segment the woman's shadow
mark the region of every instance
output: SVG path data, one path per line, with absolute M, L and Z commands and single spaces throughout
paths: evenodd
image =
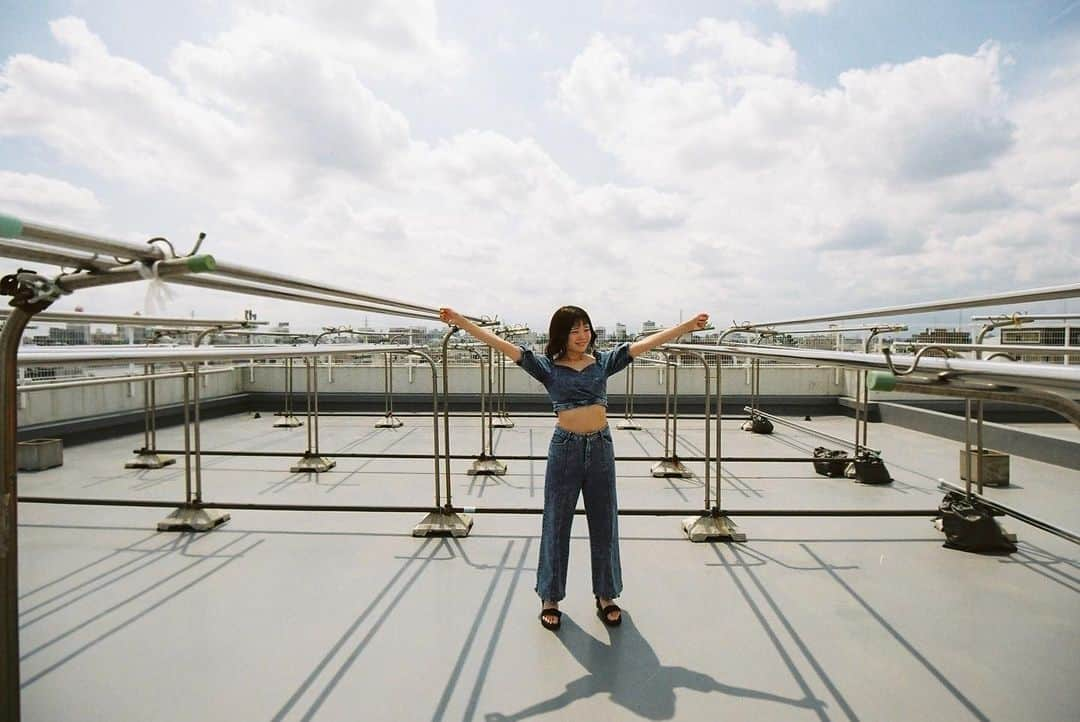
M 675 689 L 682 688 L 703 692 L 718 692 L 734 696 L 775 702 L 800 708 L 824 710 L 825 702 L 815 699 L 795 699 L 757 690 L 723 684 L 708 675 L 677 666 L 663 666 L 654 651 L 636 627 L 630 614 L 624 610 L 622 626 L 608 629 L 610 644 L 604 644 L 587 633 L 570 618 L 564 615 L 558 637 L 569 652 L 587 670 L 587 674 L 567 684 L 564 692 L 550 699 L 536 703 L 513 714 L 491 713 L 484 715 L 487 722 L 520 720 L 565 708 L 573 702 L 599 694 L 608 694 L 611 701 L 642 717 L 655 720 L 673 719 L 675 715 Z

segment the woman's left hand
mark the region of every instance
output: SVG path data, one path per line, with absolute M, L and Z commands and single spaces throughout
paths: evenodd
M 693 330 L 702 330 L 708 325 L 709 317 L 708 313 L 700 313 L 695 318 L 690 320 L 689 323 Z

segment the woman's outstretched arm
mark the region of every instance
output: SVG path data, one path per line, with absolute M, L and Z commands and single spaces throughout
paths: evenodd
M 708 322 L 709 316 L 704 312 L 695 317 L 675 327 L 660 331 L 631 344 L 629 350 L 630 356 L 634 358 L 656 347 L 673 340 L 684 334 L 705 328 Z
M 478 326 L 451 308 L 440 307 L 440 319 L 450 325 L 457 326 L 485 344 L 503 353 L 515 363 L 519 363 L 521 356 L 521 348 L 487 330 Z

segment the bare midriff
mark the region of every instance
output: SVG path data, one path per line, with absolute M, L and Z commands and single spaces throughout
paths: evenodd
M 593 404 L 559 411 L 557 425 L 568 431 L 581 434 L 591 433 L 603 429 L 607 424 L 605 405 Z

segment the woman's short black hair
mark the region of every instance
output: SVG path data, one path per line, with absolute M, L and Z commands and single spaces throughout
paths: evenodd
M 554 360 L 565 354 L 571 329 L 579 321 L 584 321 L 589 327 L 591 336 L 586 352 L 592 353 L 598 336 L 587 312 L 580 307 L 569 305 L 556 310 L 551 319 L 549 330 L 549 339 L 545 351 L 546 356 Z

